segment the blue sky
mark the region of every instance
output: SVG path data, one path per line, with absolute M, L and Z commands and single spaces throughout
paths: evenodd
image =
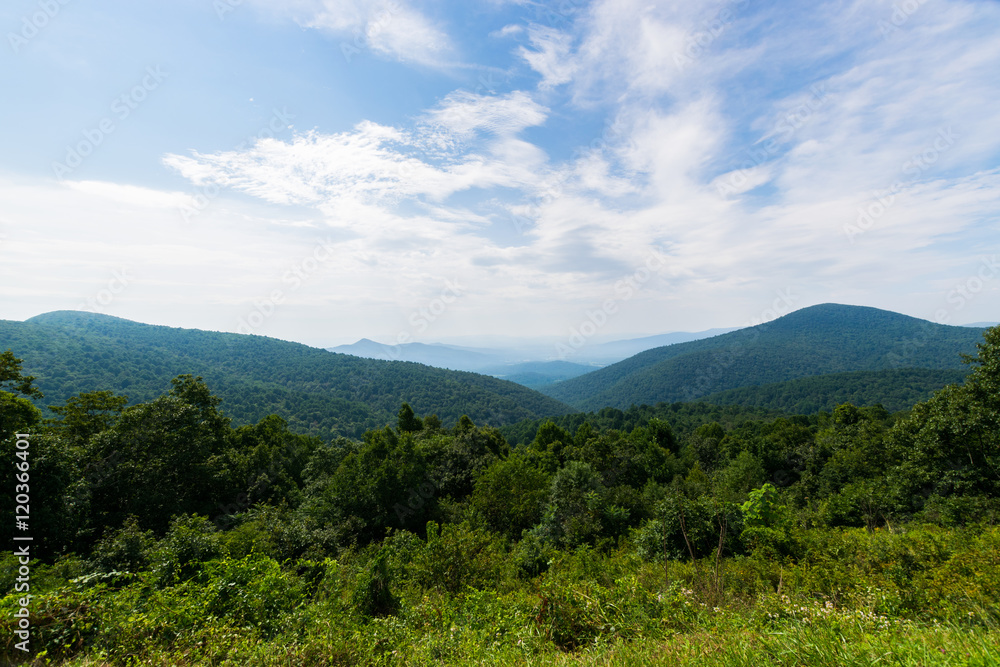
M 404 0 L 176 0 L 160 3 L 66 0 L 11 0 L 0 7 L 0 147 L 0 317 L 18 320 L 55 309 L 83 309 L 158 324 L 263 334 L 325 347 L 367 337 L 389 343 L 497 335 L 592 341 L 625 336 L 748 324 L 823 301 L 867 305 L 952 324 L 998 319 L 1000 233 L 1000 3 L 917 0 L 802 3 L 575 1 L 408 2 Z

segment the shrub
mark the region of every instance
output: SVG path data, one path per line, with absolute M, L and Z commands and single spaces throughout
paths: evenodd
M 222 554 L 221 541 L 214 524 L 207 518 L 194 515 L 183 515 L 172 520 L 168 532 L 154 551 L 156 581 L 159 586 L 168 586 L 192 577 L 201 571 L 203 563 L 218 557 Z
M 142 531 L 136 518 L 134 516 L 127 518 L 122 528 L 103 539 L 95 545 L 92 555 L 92 563 L 101 572 L 121 571 L 135 573 L 148 568 L 156 541 L 151 530 Z
M 467 587 L 481 588 L 496 582 L 500 577 L 505 556 L 498 537 L 485 531 L 472 529 L 467 523 L 439 525 L 433 521 L 427 523 L 427 541 L 424 547 L 415 554 L 411 566 L 411 571 L 416 581 L 425 588 L 441 588 L 453 594 L 461 592 Z
M 391 579 L 386 563 L 387 553 L 384 549 L 378 552 L 359 577 L 352 596 L 352 603 L 356 611 L 366 618 L 394 615 L 398 612 L 400 605 L 398 599 L 390 589 Z

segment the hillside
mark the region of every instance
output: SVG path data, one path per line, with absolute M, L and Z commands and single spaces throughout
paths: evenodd
M 35 317 L 24 322 L 0 321 L 0 350 L 12 349 L 23 361 L 24 372 L 37 376 L 36 384 L 45 394 L 42 405 L 61 404 L 76 393 L 109 389 L 127 395 L 132 403 L 152 400 L 169 388 L 172 377 L 187 373 L 203 376 L 210 389 L 223 399 L 222 409 L 238 423 L 252 423 L 272 412 L 284 417 L 295 431 L 329 437 L 336 435 L 358 436 L 366 430 L 394 421 L 401 402 L 409 402 L 419 415 L 435 413 L 448 425 L 466 413 L 478 424 L 504 425 L 524 419 L 567 413 L 568 406 L 514 383 L 472 373 L 443 370 L 414 363 L 362 359 L 271 338 L 147 325 L 109 316 L 63 310 Z
M 831 411 L 840 404 L 849 403 L 858 406 L 871 406 L 879 404 L 891 412 L 906 410 L 916 403 L 928 400 L 936 391 L 950 384 L 961 384 L 968 370 L 908 368 L 895 370 L 859 371 L 822 375 L 757 386 L 737 388 L 711 394 L 699 400 L 717 405 L 778 410 L 794 414 L 812 414 L 823 410 Z
M 653 349 L 602 369 L 542 389 L 546 394 L 584 411 L 595 410 L 605 406 L 625 408 L 631 405 L 694 400 L 719 391 L 773 383 L 824 374 L 909 368 L 962 370 L 960 353 L 974 353 L 983 336 L 981 329 L 940 325 L 896 313 L 867 307 L 824 304 L 798 310 L 771 322 L 710 338 Z

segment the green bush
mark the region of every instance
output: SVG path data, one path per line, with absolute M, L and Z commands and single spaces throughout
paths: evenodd
M 168 586 L 189 579 L 200 572 L 204 563 L 222 555 L 221 540 L 215 526 L 208 518 L 194 515 L 183 515 L 172 520 L 168 532 L 157 546 L 152 556 L 158 586 Z
M 352 597 L 352 604 L 355 610 L 363 617 L 371 619 L 377 617 L 394 615 L 399 611 L 400 601 L 391 590 L 391 578 L 386 561 L 388 554 L 384 549 L 380 549 L 358 578 Z
M 156 541 L 151 530 L 142 531 L 135 517 L 129 517 L 122 528 L 107 536 L 95 545 L 91 559 L 95 567 L 102 572 L 122 571 L 133 573 L 148 569 L 154 546 Z
M 499 537 L 486 531 L 473 529 L 468 523 L 439 525 L 433 521 L 427 523 L 427 540 L 424 548 L 415 553 L 409 569 L 416 582 L 424 588 L 439 588 L 454 594 L 464 591 L 467 587 L 480 588 L 496 583 L 502 578 L 503 566 L 506 556 Z

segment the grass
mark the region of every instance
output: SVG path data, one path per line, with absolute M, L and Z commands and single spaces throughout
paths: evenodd
M 456 587 L 453 567 L 421 570 L 425 561 L 411 550 L 430 548 L 411 539 L 403 551 L 384 550 L 384 576 L 398 602 L 393 614 L 371 618 L 359 600 L 370 585 L 374 549 L 319 563 L 282 565 L 263 557 L 223 558 L 192 566 L 192 578 L 167 585 L 152 572 L 122 577 L 60 579 L 39 565 L 39 577 L 49 588 L 32 600 L 35 651 L 45 647 L 32 664 L 101 665 L 657 665 L 705 666 L 1000 665 L 1000 569 L 996 568 L 1000 528 L 969 531 L 918 528 L 895 534 L 875 534 L 861 530 L 814 532 L 806 558 L 782 563 L 746 558 L 726 558 L 717 583 L 708 563 L 672 562 L 667 565 L 643 562 L 628 545 L 606 555 L 589 549 L 556 555 L 545 574 L 529 579 L 519 576 L 512 559 L 497 555 L 492 583 L 484 587 L 481 570 L 463 570 L 481 585 Z M 4 637 L 11 637 L 13 595 L 0 601 Z M 6 660 L 19 660 L 8 639 Z M 434 583 L 433 576 L 446 577 L 450 589 Z

